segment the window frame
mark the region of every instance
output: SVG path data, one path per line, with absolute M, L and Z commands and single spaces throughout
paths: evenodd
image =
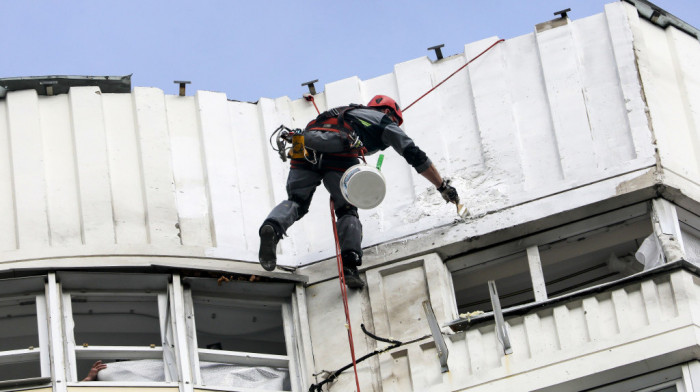
M 249 390 L 244 388 L 204 384 L 201 373 L 200 362 L 214 362 L 245 366 L 266 366 L 278 368 L 286 368 L 289 374 L 290 383 L 293 391 L 298 379 L 296 372 L 298 368 L 295 340 L 296 341 L 292 303 L 293 290 L 286 295 L 282 295 L 276 290 L 270 290 L 264 299 L 248 296 L 248 298 L 228 298 L 203 290 L 194 290 L 188 285 L 183 288 L 184 303 L 186 311 L 187 344 L 193 375 L 193 384 L 195 388 L 203 388 L 222 391 L 230 391 Z M 207 299 L 209 301 L 234 302 L 243 301 L 247 303 L 254 302 L 261 305 L 271 305 L 277 307 L 281 313 L 283 333 L 285 341 L 286 355 L 269 354 L 243 351 L 204 349 L 198 347 L 195 311 L 195 297 Z M 265 293 L 264 283 L 255 283 Z M 235 281 L 226 284 L 236 285 Z
M 453 280 L 453 287 L 459 285 L 459 278 L 454 278 L 457 273 L 463 274 L 470 271 L 475 271 L 490 264 L 516 257 L 526 256 L 529 270 L 530 283 L 529 287 L 533 294 L 535 300 L 516 305 L 518 306 L 545 301 L 549 298 L 564 296 L 569 292 L 581 290 L 581 287 L 569 289 L 569 291 L 558 290 L 557 294 L 548 293 L 548 285 L 544 277 L 545 273 L 554 263 L 543 264 L 540 252 L 554 244 L 565 242 L 569 239 L 573 239 L 605 232 L 608 228 L 623 225 L 623 228 L 644 225 L 652 220 L 652 208 L 649 201 L 630 205 L 599 214 L 586 217 L 537 233 L 518 239 L 511 240 L 470 253 L 462 257 L 447 261 L 446 266 Z M 464 312 L 463 306 L 458 302 L 458 291 L 454 290 L 456 305 L 460 312 Z M 620 280 L 616 279 L 602 278 L 600 282 L 586 287 L 592 287 L 606 282 Z M 507 265 L 503 263 L 502 269 L 507 269 Z M 470 312 L 476 309 L 465 309 Z M 488 282 L 483 281 L 485 287 Z
M 38 384 L 49 382 L 52 375 L 50 352 L 49 325 L 48 309 L 46 296 L 46 284 L 47 274 L 23 278 L 0 279 L 1 286 L 0 295 L 0 301 L 16 301 L 24 299 L 33 300 L 36 313 L 37 331 L 37 338 L 38 346 L 18 349 L 0 351 L 0 364 L 8 364 L 20 362 L 32 362 L 39 361 L 40 375 L 27 380 L 36 380 Z M 11 382 L 20 379 L 0 380 L 0 383 Z
M 134 381 L 130 382 L 100 381 L 91 381 L 90 386 L 178 386 L 179 372 L 165 356 L 174 349 L 166 344 L 172 325 L 167 321 L 171 318 L 170 300 L 172 289 L 168 281 L 170 274 L 129 274 L 90 272 L 59 272 L 59 278 L 63 283 L 58 283 L 57 294 L 59 301 L 65 340 L 63 347 L 65 358 L 65 373 L 68 387 L 82 385 L 82 376 L 77 374 L 77 361 L 87 359 L 94 360 L 127 359 L 131 360 L 156 359 L 163 361 L 163 368 L 166 381 Z M 84 346 L 76 343 L 75 338 L 72 304 L 72 296 L 124 296 L 155 296 L 158 309 L 160 345 L 144 346 L 110 346 L 92 345 Z M 114 276 L 127 275 L 141 281 L 144 287 L 138 288 L 139 283 L 129 285 L 123 289 L 114 284 Z M 90 278 L 82 285 L 76 284 L 82 279 Z

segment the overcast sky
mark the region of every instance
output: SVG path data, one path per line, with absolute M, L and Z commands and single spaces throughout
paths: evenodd
M 465 44 L 494 36 L 507 39 L 532 32 L 535 24 L 555 18 L 553 12 L 571 7 L 570 18 L 577 19 L 603 12 L 604 5 L 615 0 L 464 0 L 458 1 L 324 0 L 90 0 L 72 1 L 0 0 L 2 19 L 0 23 L 0 77 L 59 75 L 133 75 L 132 86 L 160 87 L 168 94 L 177 94 L 176 80 L 189 80 L 188 96 L 196 90 L 224 91 L 229 99 L 255 101 L 261 97 L 274 98 L 284 96 L 299 98 L 307 90 L 299 84 L 318 78 L 317 90 L 323 90 L 323 84 L 353 76 L 367 79 L 392 72 L 394 64 L 433 54 L 425 49 L 438 44 L 445 44 L 443 52 L 445 56 L 463 52 Z M 654 0 L 655 4 L 695 27 L 700 28 L 700 0 Z

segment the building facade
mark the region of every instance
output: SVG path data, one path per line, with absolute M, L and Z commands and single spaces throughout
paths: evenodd
M 354 77 L 327 84 L 314 98 L 320 110 L 387 94 L 406 106 L 492 44 L 489 51 L 405 112 L 403 128 L 457 187 L 471 214 L 464 220 L 393 151 L 387 151 L 382 168 L 387 181 L 387 197 L 377 209 L 362 210 L 365 290 L 349 292 L 348 302 L 356 357 L 382 350 L 356 365 L 362 391 L 700 391 L 700 78 L 700 44 L 697 30 L 645 1 L 609 3 L 601 14 L 574 21 L 564 17 L 536 25 L 532 33 L 499 42 L 498 36 L 465 45 L 463 53 L 433 61 L 428 56 L 396 65 L 392 73 L 365 81 Z M 73 391 L 304 391 L 323 383 L 322 390 L 356 390 L 352 367 L 329 382 L 328 375 L 350 363 L 347 329 L 337 274 L 327 192 L 319 188 L 309 213 L 280 244 L 279 270 L 267 273 L 257 264 L 258 228 L 271 207 L 284 198 L 287 167 L 268 143 L 278 125 L 302 128 L 317 113 L 310 101 L 285 97 L 252 103 L 231 101 L 222 93 L 199 91 L 192 96 L 167 95 L 160 89 L 136 87 L 131 92 L 111 92 L 97 84 L 72 86 L 63 94 L 47 78 L 25 88 L 7 88 L 0 100 L 0 234 L 0 390 Z M 82 381 L 97 359 L 108 364 L 95 381 Z

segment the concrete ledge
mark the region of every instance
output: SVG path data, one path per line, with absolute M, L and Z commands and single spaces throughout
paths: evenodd
M 36 270 L 79 269 L 182 269 L 200 270 L 225 273 L 261 276 L 288 281 L 303 283 L 308 282 L 308 277 L 300 274 L 278 270 L 271 272 L 265 271 L 258 263 L 214 257 L 207 257 L 193 248 L 185 252 L 175 253 L 153 247 L 143 246 L 136 246 L 107 248 L 103 247 L 95 248 L 45 249 L 39 252 L 18 251 L 13 253 L 14 259 L 7 252 L 2 255 L 4 260 L 0 262 L 0 275 L 14 275 Z

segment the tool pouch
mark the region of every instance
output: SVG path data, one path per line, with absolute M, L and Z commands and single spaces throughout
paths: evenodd
M 304 134 L 294 134 L 292 137 L 292 148 L 288 151 L 288 156 L 293 159 L 302 159 L 309 155 L 305 148 L 304 139 Z

